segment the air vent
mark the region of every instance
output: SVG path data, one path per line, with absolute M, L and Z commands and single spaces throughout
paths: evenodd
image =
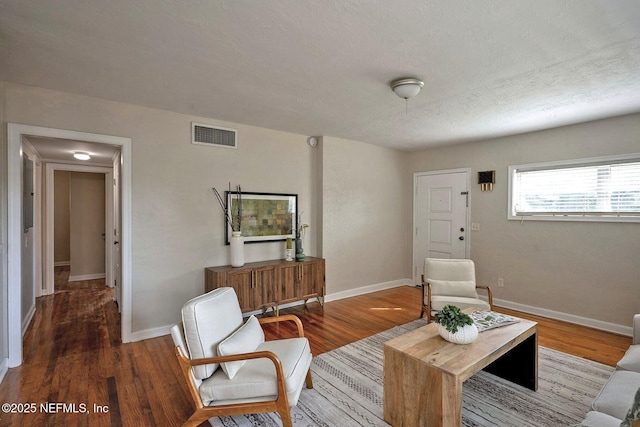
M 192 121 L 192 144 L 231 148 L 237 148 L 237 130 L 194 123 Z

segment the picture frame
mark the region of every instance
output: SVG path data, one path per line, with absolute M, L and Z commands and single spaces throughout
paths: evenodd
M 240 211 L 240 228 L 245 243 L 254 243 L 280 241 L 290 238 L 294 239 L 297 227 L 298 209 L 298 194 L 274 193 L 225 191 L 228 218 L 237 218 Z M 225 229 L 225 244 L 229 245 L 232 231 L 231 226 L 227 223 Z M 240 203 L 241 208 L 238 212 L 238 203 Z

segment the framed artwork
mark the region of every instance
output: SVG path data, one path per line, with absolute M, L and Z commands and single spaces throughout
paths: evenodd
M 289 194 L 225 191 L 228 218 L 233 218 L 232 224 L 239 220 L 239 225 L 245 243 L 253 243 L 285 240 L 289 238 L 295 238 L 295 231 L 297 227 L 297 208 L 298 198 L 297 194 Z M 232 230 L 231 225 L 226 223 L 225 244 L 229 244 Z

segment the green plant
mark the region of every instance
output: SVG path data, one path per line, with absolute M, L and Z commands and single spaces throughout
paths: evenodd
M 442 325 L 450 332 L 455 334 L 460 327 L 473 324 L 473 319 L 468 315 L 464 313 L 457 307 L 453 305 L 446 305 L 444 308 L 435 314 L 436 322 Z

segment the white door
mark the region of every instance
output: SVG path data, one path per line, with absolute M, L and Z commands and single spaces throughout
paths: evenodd
M 119 313 L 121 310 L 122 299 L 121 276 L 122 278 L 121 269 L 122 262 L 121 247 L 121 215 L 120 168 L 120 155 L 119 153 L 114 157 L 113 168 L 113 206 L 113 245 L 112 249 L 113 281 L 110 286 L 114 287 L 113 297 L 117 304 Z
M 420 284 L 423 270 L 424 259 L 428 257 L 435 258 L 461 259 L 468 258 L 469 253 L 468 236 L 468 171 L 464 170 L 419 174 L 415 174 L 414 185 L 415 189 L 414 196 L 414 283 Z

